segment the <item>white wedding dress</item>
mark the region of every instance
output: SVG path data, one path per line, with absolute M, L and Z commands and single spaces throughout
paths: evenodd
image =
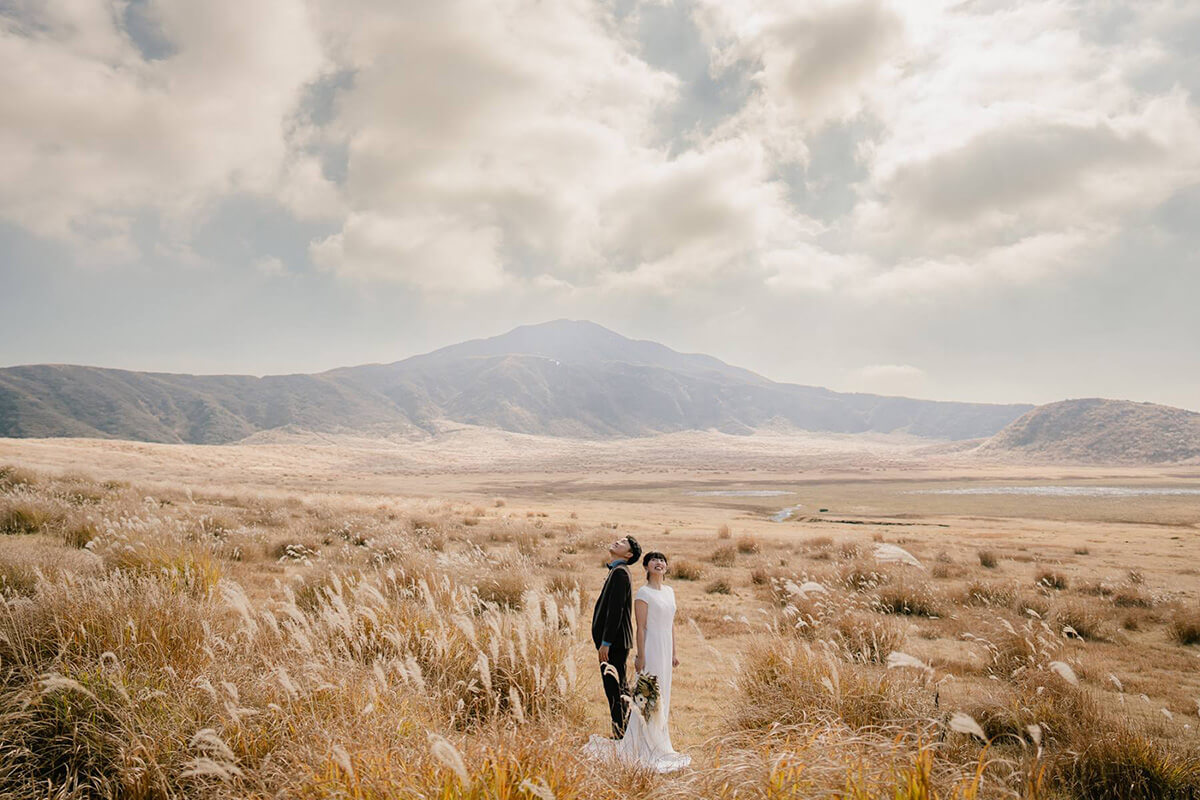
M 659 691 L 659 701 L 654 711 L 647 717 L 637 705 L 631 706 L 625 736 L 617 741 L 593 734 L 585 747 L 585 751 L 597 757 L 612 758 L 646 767 L 661 773 L 671 772 L 688 766 L 692 760 L 690 756 L 676 752 L 672 746 L 668 727 L 671 693 L 673 650 L 673 622 L 676 606 L 673 590 L 668 585 L 656 590 L 648 584 L 640 587 L 634 599 L 645 601 L 647 605 L 644 672 L 657 676 Z M 629 682 L 636 685 L 636 676 Z

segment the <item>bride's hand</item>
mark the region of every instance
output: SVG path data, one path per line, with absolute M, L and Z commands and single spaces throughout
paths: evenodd
M 673 667 L 677 667 L 680 663 L 678 657 L 674 656 L 672 658 L 672 665 Z
M 645 665 L 645 659 L 644 654 L 638 653 L 635 658 L 635 670 L 639 673 L 644 671 Z

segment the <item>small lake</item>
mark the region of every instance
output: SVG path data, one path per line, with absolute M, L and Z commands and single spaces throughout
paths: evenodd
M 1091 486 L 994 486 L 912 491 L 905 494 L 950 495 L 1009 495 L 1067 497 L 1123 497 L 1200 495 L 1200 488 L 1163 487 Z
M 795 494 L 791 491 L 769 490 L 706 490 L 704 491 L 688 491 L 684 493 L 689 496 L 735 497 L 769 497 Z
M 771 515 L 770 519 L 774 522 L 784 522 L 791 518 L 795 513 L 804 506 L 798 504 L 798 505 L 793 506 L 782 509 Z

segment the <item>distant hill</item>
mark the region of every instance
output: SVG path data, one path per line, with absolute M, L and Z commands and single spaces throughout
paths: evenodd
M 225 443 L 277 428 L 374 433 L 434 431 L 446 420 L 530 434 L 587 437 L 637 436 L 696 429 L 746 434 L 765 425 L 841 433 L 898 432 L 939 439 L 959 440 L 991 436 L 1033 406 L 942 402 L 835 392 L 822 388 L 779 383 L 705 355 L 680 353 L 655 342 L 632 340 L 590 322 L 563 320 L 518 328 L 501 336 L 466 342 L 390 364 L 349 367 L 314 375 L 267 376 L 201 376 L 149 373 L 65 365 L 39 365 L 0 369 L 0 437 L 100 437 L 162 442 Z
M 1169 463 L 1200 459 L 1200 413 L 1156 404 L 1092 398 L 1068 400 L 1040 406 L 1025 414 L 981 445 L 977 452 L 981 454 L 1021 454 L 1047 461 L 1107 464 L 1136 464 Z

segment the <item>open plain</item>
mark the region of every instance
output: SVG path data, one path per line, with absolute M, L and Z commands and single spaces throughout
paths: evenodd
M 97 440 L 0 440 L 0 589 L 5 594 L 1 642 L 0 796 L 685 797 L 1200 797 L 1200 466 L 1117 468 L 990 462 L 905 437 L 694 433 L 610 441 L 551 439 L 462 427 L 431 440 L 302 436 L 224 446 L 163 445 Z M 671 720 L 675 746 L 693 755 L 694 767 L 676 776 L 654 776 L 590 762 L 578 751 L 589 734 L 604 732 L 605 708 L 587 628 L 608 541 L 627 533 L 668 556 L 679 606 L 676 631 L 679 653 Z

